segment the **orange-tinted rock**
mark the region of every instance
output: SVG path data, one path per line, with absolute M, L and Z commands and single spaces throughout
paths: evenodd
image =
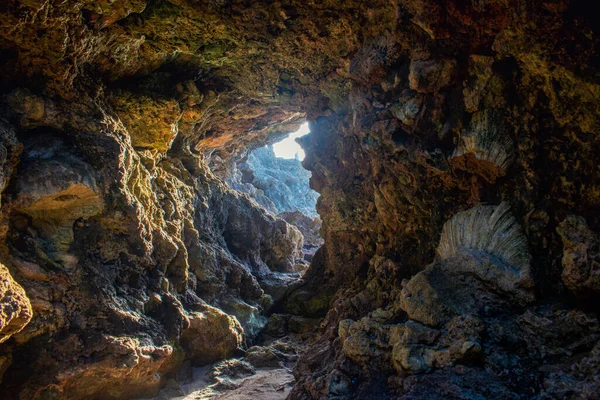
M 32 310 L 30 302 L 25 291 L 13 278 L 6 267 L 0 263 L 0 343 L 5 342 L 13 335 L 19 332 L 28 324 L 32 317 Z
M 307 333 L 302 317 L 324 317 L 297 366 L 294 399 L 354 396 L 358 398 L 476 398 L 594 397 L 598 336 L 596 262 L 600 201 L 599 138 L 598 30 L 592 1 L 437 0 L 285 2 L 87 1 L 6 0 L 0 8 L 0 76 L 1 158 L 0 258 L 27 294 L 34 314 L 29 324 L 0 345 L 1 394 L 8 398 L 123 398 L 155 391 L 186 357 L 202 363 L 232 354 L 237 346 L 252 339 L 268 308 L 301 314 L 284 318 L 283 326 Z M 303 139 L 312 187 L 321 193 L 318 205 L 324 242 L 300 282 L 293 273 L 301 242 L 298 231 L 225 185 L 221 179 L 249 152 L 292 131 L 307 118 L 312 133 Z M 486 209 L 510 203 L 511 217 L 491 221 Z
M 410 65 L 409 80 L 409 85 L 411 89 L 421 93 L 427 93 L 436 92 L 451 85 L 456 78 L 457 68 L 457 64 L 455 60 L 445 59 L 431 59 L 433 60 L 412 61 Z
M 189 319 L 189 327 L 182 331 L 182 344 L 189 358 L 197 365 L 204 365 L 219 360 L 231 357 L 242 343 L 242 337 L 243 331 L 238 321 L 234 318 L 213 307 L 206 307 L 200 312 L 195 312 L 190 314 Z

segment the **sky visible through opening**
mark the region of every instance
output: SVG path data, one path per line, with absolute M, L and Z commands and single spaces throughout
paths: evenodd
M 301 161 L 305 158 L 305 153 L 298 143 L 295 142 L 295 139 L 303 136 L 309 133 L 309 129 L 308 122 L 302 124 L 298 131 L 292 133 L 285 139 L 281 141 L 274 144 L 273 149 L 276 156 L 277 157 L 288 159 L 292 159 L 296 158 Z

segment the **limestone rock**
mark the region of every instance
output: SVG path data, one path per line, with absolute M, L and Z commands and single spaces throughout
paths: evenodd
M 597 388 L 597 289 L 593 271 L 600 220 L 600 171 L 597 167 L 600 128 L 599 35 L 593 1 L 440 0 L 283 2 L 101 0 L 5 0 L 0 7 L 0 116 L 6 157 L 0 157 L 2 198 L 0 213 L 0 259 L 27 294 L 34 314 L 28 325 L 0 345 L 3 399 L 133 398 L 169 384 L 182 364 L 217 359 L 251 338 L 252 318 L 269 311 L 295 313 L 281 324 L 312 336 L 295 369 L 296 385 L 290 398 L 488 398 L 593 397 Z M 295 271 L 302 247 L 300 232 L 223 182 L 250 151 L 276 141 L 308 119 L 312 133 L 302 138 L 311 187 L 318 192 L 323 242 L 306 271 Z M 300 318 L 325 318 L 314 330 Z M 510 213 L 488 206 L 509 203 Z M 571 223 L 570 214 L 586 220 Z
M 423 99 L 421 94 L 410 91 L 405 91 L 402 95 L 398 103 L 393 106 L 392 111 L 395 117 L 405 125 L 412 126 L 416 123 L 416 120 L 422 108 Z
M 457 65 L 456 60 L 448 59 L 432 59 L 420 61 L 412 61 L 410 65 L 409 81 L 410 88 L 420 93 L 429 93 L 438 91 L 452 84 L 454 80 L 457 69 Z
M 213 307 L 206 306 L 201 312 L 195 312 L 189 315 L 189 327 L 183 330 L 181 340 L 184 348 L 189 358 L 198 365 L 204 365 L 222 359 L 229 358 L 242 343 L 242 329 L 238 321 L 234 318 Z
M 556 228 L 562 240 L 563 245 L 562 272 L 562 280 L 569 289 L 578 294 L 591 293 L 598 293 L 600 290 L 600 241 L 597 234 L 590 230 L 584 218 L 572 215 L 570 215 Z
M 499 175 L 504 175 L 507 169 L 514 159 L 514 144 L 509 134 L 503 126 L 503 121 L 501 117 L 491 112 L 488 111 L 475 114 L 472 118 L 470 130 L 461 135 L 460 142 L 453 154 L 453 163 L 458 166 L 461 167 L 461 162 L 455 158 L 471 154 L 484 165 L 479 168 L 481 176 L 492 182 Z M 478 170 L 474 168 L 466 168 L 462 166 L 466 170 Z M 495 168 L 499 172 L 494 172 Z
M 282 367 L 282 361 L 274 349 L 267 347 L 253 346 L 247 350 L 245 357 L 245 361 L 249 362 L 252 365 L 257 368 L 264 367 Z
M 173 99 L 156 99 L 145 96 L 140 96 L 125 92 L 120 92 L 115 98 L 112 105 L 130 134 L 132 143 L 134 147 L 143 148 L 160 151 L 165 151 L 169 149 L 174 139 L 178 132 L 178 123 L 181 116 L 181 112 L 177 101 Z
M 19 332 L 28 324 L 32 317 L 32 310 L 30 302 L 25 291 L 13 278 L 8 270 L 4 265 L 0 264 L 0 343 L 5 342 L 13 335 Z
M 47 137 L 37 136 L 27 142 L 19 169 L 19 176 L 15 181 L 11 205 L 14 209 L 30 217 L 32 228 L 37 230 L 45 242 L 39 244 L 47 248 L 47 252 L 66 266 L 73 268 L 73 256 L 69 255 L 69 248 L 74 239 L 73 224 L 77 219 L 92 217 L 102 212 L 104 205 L 100 186 L 96 179 L 96 173 L 91 166 L 76 155 L 67 153 L 68 149 L 60 139 L 52 140 L 52 136 Z
M 316 202 L 319 195 L 309 187 L 308 182 L 311 174 L 303 168 L 301 162 L 295 159 L 285 159 L 276 157 L 271 146 L 267 146 L 256 150 L 249 155 L 247 161 L 240 167 L 248 170 L 246 178 L 242 182 L 253 186 L 251 194 L 259 203 L 275 213 L 299 211 L 305 215 L 316 218 Z
M 10 179 L 13 174 L 22 149 L 22 145 L 17 140 L 14 129 L 4 121 L 0 120 L 0 193 L 2 193 L 8 184 Z M 0 195 L 0 205 L 2 198 Z
M 582 398 L 591 398 L 595 397 L 600 389 L 600 386 L 595 378 L 600 367 L 600 343 L 598 343 L 588 355 L 579 361 L 574 363 L 567 370 L 554 371 L 544 380 L 543 384 L 542 395 L 558 398 L 570 396 Z
M 62 398 L 82 398 L 91 397 L 111 399 L 127 399 L 136 396 L 151 396 L 157 393 L 163 383 L 164 377 L 162 373 L 163 369 L 174 355 L 173 349 L 170 345 L 154 346 L 142 343 L 137 339 L 126 337 L 102 336 L 93 345 L 95 352 L 94 357 L 87 363 L 78 360 L 74 365 L 63 371 L 56 378 L 57 383 L 44 386 L 35 391 L 26 390 L 20 395 L 33 399 L 44 399 L 49 397 Z M 83 344 L 69 337 L 65 344 L 82 346 Z
M 530 257 L 526 241 L 519 226 L 511 215 L 507 204 L 503 203 L 498 206 L 478 206 L 456 215 L 444 225 L 439 245 L 437 251 L 439 259 L 432 265 L 412 278 L 403 289 L 400 302 L 401 306 L 408 314 L 410 318 L 432 326 L 439 326 L 445 322 L 453 315 L 475 314 L 498 307 L 509 305 L 522 305 L 532 302 L 534 298 L 531 290 L 533 283 L 530 268 Z M 484 296 L 488 286 L 494 287 L 496 291 Z

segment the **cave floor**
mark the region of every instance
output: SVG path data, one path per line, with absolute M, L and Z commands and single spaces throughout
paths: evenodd
M 259 398 L 263 400 L 278 400 L 287 398 L 295 382 L 291 367 L 269 367 L 257 368 L 253 374 L 237 377 L 233 376 L 221 377 L 216 380 L 210 376 L 215 364 L 207 366 L 194 369 L 192 380 L 180 384 L 174 380 L 170 380 L 156 397 L 137 400 L 253 400 Z
M 202 379 L 192 382 L 185 386 L 184 390 L 189 389 L 194 390 L 182 397 L 171 397 L 167 399 L 196 400 L 196 399 L 227 400 L 253 400 L 259 398 L 262 400 L 277 400 L 287 398 L 294 384 L 294 378 L 289 368 L 264 368 L 258 369 L 254 375 L 238 379 L 229 379 L 227 386 L 219 389 L 213 389 L 209 383 Z
M 289 335 L 278 339 L 263 341 L 260 345 L 251 347 L 243 358 L 231 358 L 200 367 L 189 367 L 176 379 L 171 379 L 166 382 L 166 386 L 153 398 L 137 399 L 139 400 L 247 400 L 260 398 L 262 400 L 275 400 L 286 399 L 290 393 L 295 383 L 295 379 L 292 372 L 300 353 L 304 350 L 305 342 L 301 336 L 294 334 Z

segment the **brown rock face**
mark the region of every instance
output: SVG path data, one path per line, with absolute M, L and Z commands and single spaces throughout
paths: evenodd
M 0 342 L 4 342 L 9 339 L 12 335 L 18 333 L 28 324 L 32 317 L 32 312 L 31 305 L 23 288 L 14 280 L 5 266 L 0 264 Z M 0 369 L 3 367 L 0 363 Z
M 277 336 L 317 328 L 295 368 L 296 384 L 290 398 L 594 398 L 598 392 L 599 328 L 598 240 L 600 232 L 600 109 L 599 32 L 592 4 L 581 0 L 491 0 L 207 1 L 175 0 L 71 1 L 5 0 L 0 5 L 0 370 L 2 399 L 126 399 L 154 395 L 185 364 L 202 365 L 249 349 L 272 313 L 265 332 Z M 301 281 L 293 273 L 305 242 L 299 230 L 223 183 L 248 152 L 283 137 L 308 119 L 312 133 L 300 140 L 307 154 L 303 164 L 312 173 L 311 187 L 321 193 L 317 205 L 324 240 Z M 262 365 L 278 364 L 268 347 L 254 347 L 249 358 Z
M 600 261 L 599 256 L 600 242 L 596 233 L 590 230 L 584 218 L 573 216 L 568 216 L 557 228 L 563 243 L 563 253 L 562 264 L 563 268 L 562 277 L 564 283 L 571 290 L 577 293 L 584 293 L 589 292 L 596 295 L 600 290 Z
M 181 338 L 182 344 L 189 357 L 196 362 L 204 364 L 230 357 L 238 347 L 242 345 L 243 330 L 238 321 L 230 316 L 215 308 L 208 307 L 201 312 L 196 312 L 189 316 L 189 327 L 183 330 Z

